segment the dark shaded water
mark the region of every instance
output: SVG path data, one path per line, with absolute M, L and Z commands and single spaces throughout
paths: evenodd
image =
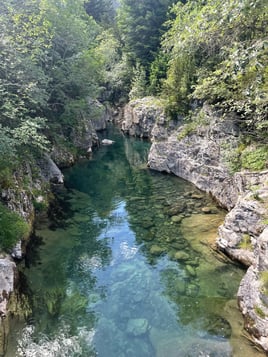
M 34 316 L 21 328 L 15 326 L 7 356 L 48 357 L 56 356 L 147 357 L 258 356 L 241 336 L 242 321 L 236 306 L 235 295 L 243 273 L 237 266 L 223 263 L 209 246 L 215 239 L 217 227 L 223 220 L 225 213 L 217 208 L 209 198 L 188 183 L 177 178 L 148 170 L 145 165 L 150 144 L 123 137 L 118 131 L 112 129 L 107 135 L 116 142 L 113 146 L 99 148 L 91 161 L 84 161 L 65 171 L 66 188 L 58 188 L 58 206 L 51 220 L 40 222 L 37 232 L 38 244 L 32 248 L 23 270 L 27 283 Z M 204 207 L 211 213 L 204 214 Z

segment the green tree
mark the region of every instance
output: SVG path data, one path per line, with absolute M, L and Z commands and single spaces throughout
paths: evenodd
M 93 19 L 86 14 L 83 0 L 61 0 L 57 1 L 47 0 L 28 0 L 24 2 L 16 0 L 3 0 L 0 5 L 0 94 L 0 123 L 3 132 L 0 138 L 0 147 L 10 148 L 11 156 L 7 155 L 1 159 L 2 165 L 6 162 L 7 168 L 13 154 L 19 156 L 23 153 L 23 159 L 29 158 L 31 152 L 47 150 L 50 148 L 49 140 L 53 140 L 58 134 L 52 128 L 65 126 L 66 118 L 75 117 L 74 123 L 78 125 L 78 114 L 81 109 L 89 107 L 85 97 L 94 98 L 99 95 L 99 83 L 102 77 L 100 59 L 95 53 L 96 39 L 101 29 Z M 69 114 L 72 107 L 71 114 L 66 115 L 66 110 Z
M 85 8 L 88 14 L 92 16 L 95 20 L 96 22 L 101 24 L 104 28 L 110 27 L 114 24 L 116 12 L 115 11 L 115 7 L 112 0 L 90 0 L 85 3 Z
M 185 4 L 177 3 L 173 8 L 175 17 L 170 23 L 170 29 L 165 35 L 163 41 L 163 48 L 170 56 L 168 75 L 165 84 L 166 92 L 176 109 L 183 108 L 186 112 L 190 102 L 197 99 L 201 102 L 206 101 L 226 111 L 235 111 L 241 119 L 241 125 L 253 135 L 262 136 L 267 130 L 267 62 L 268 5 L 266 0 L 257 0 L 253 2 L 249 0 L 228 0 L 224 2 L 217 0 L 208 0 L 204 2 L 196 1 L 190 1 Z
M 46 91 L 49 79 L 43 70 L 43 66 L 47 58 L 47 52 L 49 47 L 50 37 L 48 25 L 43 13 L 37 5 L 36 1 L 29 1 L 24 4 L 20 4 L 15 1 L 9 0 L 1 2 L 0 9 L 0 26 L 1 30 L 0 49 L 0 90 L 1 94 L 0 101 L 0 110 L 1 112 L 0 123 L 4 128 L 9 129 L 10 138 L 18 129 L 39 115 L 39 129 L 44 125 L 44 119 L 40 118 L 41 111 L 47 103 L 48 95 Z M 31 146 L 38 146 L 37 142 L 40 142 L 41 134 L 35 135 L 33 130 L 30 135 L 26 129 L 25 134 L 25 139 L 29 142 Z M 15 143 L 19 146 L 21 142 L 15 139 Z
M 167 12 L 169 7 L 173 1 L 163 0 L 139 0 L 135 1 L 131 0 L 121 0 L 117 18 L 119 30 L 124 47 L 124 50 L 127 54 L 131 65 L 135 66 L 136 62 L 140 63 L 145 69 L 147 73 L 148 73 L 151 62 L 153 61 L 159 48 L 161 35 L 163 31 L 163 24 L 167 18 Z
M 141 98 L 147 95 L 146 90 L 147 85 L 145 69 L 139 64 L 137 64 L 134 70 L 133 75 L 131 86 L 131 91 L 130 89 L 129 97 L 131 100 Z

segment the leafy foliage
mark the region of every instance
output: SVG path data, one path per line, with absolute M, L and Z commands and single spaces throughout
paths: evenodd
M 0 224 L 1 228 L 0 233 L 0 248 L 6 251 L 10 249 L 21 239 L 29 232 L 29 228 L 27 223 L 16 213 L 12 212 L 1 203 L 0 204 Z
M 99 23 L 104 27 L 108 27 L 112 26 L 115 20 L 115 10 L 114 5 L 112 0 L 90 0 L 85 3 L 85 8 L 88 14 L 90 15 Z
M 163 24 L 166 19 L 168 7 L 174 2 L 170 0 L 139 0 L 135 1 L 129 0 L 121 0 L 121 5 L 118 12 L 118 25 L 122 41 L 124 45 L 124 50 L 127 54 L 131 65 L 133 65 L 137 62 L 146 69 L 147 73 L 151 63 L 154 59 L 160 44 L 160 40 L 163 29 Z
M 3 0 L 0 5 L 0 114 L 0 123 L 2 131 L 0 137 L 1 154 L 9 153 L 0 158 L 0 167 L 9 166 L 14 157 L 31 152 L 49 150 L 54 131 L 49 129 L 55 127 L 55 121 L 60 126 L 65 125 L 66 118 L 65 113 L 67 107 L 73 102 L 73 107 L 85 102 L 87 96 L 95 98 L 99 93 L 100 72 L 101 62 L 93 50 L 96 44 L 96 38 L 100 29 L 93 19 L 86 14 L 84 7 L 84 1 L 62 0 L 55 2 L 51 0 L 28 0 L 24 2 L 13 0 Z
M 142 65 L 137 64 L 134 70 L 133 79 L 132 78 L 131 89 L 129 95 L 129 97 L 131 100 L 144 97 L 146 96 L 146 86 L 147 86 L 145 69 L 141 66 Z
M 267 136 L 268 123 L 267 116 L 268 95 L 267 97 L 268 49 L 267 35 L 268 31 L 268 5 L 266 0 L 257 0 L 253 2 L 249 0 L 227 0 L 223 2 L 219 0 L 209 0 L 205 2 L 195 1 L 189 1 L 185 4 L 177 3 L 173 8 L 175 19 L 169 22 L 170 28 L 163 38 L 163 48 L 170 53 L 170 59 L 167 79 L 165 83 L 165 90 L 176 110 L 187 111 L 192 101 L 207 102 L 226 111 L 233 111 L 240 115 L 242 129 L 247 131 L 254 137 L 262 138 Z
M 255 171 L 259 171 L 264 169 L 267 168 L 268 160 L 268 146 L 263 146 L 265 147 L 257 147 L 259 148 L 253 147 L 247 148 L 242 152 L 241 157 L 241 164 L 242 168 L 243 168 Z

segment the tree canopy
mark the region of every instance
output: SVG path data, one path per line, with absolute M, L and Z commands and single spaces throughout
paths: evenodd
M 0 41 L 0 115 L 1 135 L 0 146 L 3 152 L 7 152 L 26 155 L 28 148 L 39 150 L 48 150 L 50 145 L 48 138 L 45 134 L 53 121 L 59 121 L 68 107 L 72 106 L 75 101 L 79 102 L 87 96 L 96 97 L 98 90 L 98 82 L 100 78 L 100 66 L 93 49 L 96 45 L 96 38 L 99 33 L 99 27 L 93 19 L 86 14 L 84 7 L 84 2 L 76 0 L 61 0 L 57 1 L 47 0 L 28 0 L 24 2 L 13 0 L 2 0 L 0 6 L 0 28 L 1 32 Z M 22 152 L 19 147 L 25 148 Z
M 193 0 L 184 4 L 178 3 L 172 8 L 175 15 L 174 20 L 170 22 L 170 28 L 163 38 L 163 50 L 170 53 L 170 59 L 167 79 L 165 83 L 166 94 L 177 109 L 187 110 L 187 106 L 194 100 L 205 101 L 225 111 L 234 111 L 239 115 L 244 129 L 257 136 L 267 135 L 268 126 L 267 115 L 268 96 L 267 85 L 268 61 L 268 44 L 267 40 L 268 28 L 268 3 L 264 0 L 257 0 L 253 2 L 249 0 L 209 0 L 202 2 Z
M 119 30 L 124 48 L 132 65 L 135 65 L 137 61 L 147 70 L 155 57 L 159 49 L 161 36 L 164 30 L 163 25 L 167 18 L 167 13 L 169 6 L 174 2 L 170 0 L 139 0 L 135 1 L 129 0 L 121 0 L 117 18 Z

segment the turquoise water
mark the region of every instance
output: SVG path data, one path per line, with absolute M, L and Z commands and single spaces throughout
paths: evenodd
M 204 356 L 224 357 L 259 356 L 242 337 L 242 321 L 236 305 L 235 295 L 244 272 L 237 266 L 226 262 L 210 248 L 216 236 L 217 226 L 223 221 L 225 212 L 216 207 L 209 197 L 196 189 L 190 184 L 175 177 L 151 171 L 146 166 L 149 143 L 123 137 L 115 128 L 104 134 L 116 141 L 114 145 L 100 148 L 90 160 L 86 160 L 65 171 L 65 187 L 58 187 L 55 193 L 57 199 L 49 219 L 40 219 L 33 244 L 29 249 L 27 260 L 22 268 L 33 314 L 22 327 L 15 326 L 7 356 L 46 357 L 54 356 L 147 357 L 199 357 Z

